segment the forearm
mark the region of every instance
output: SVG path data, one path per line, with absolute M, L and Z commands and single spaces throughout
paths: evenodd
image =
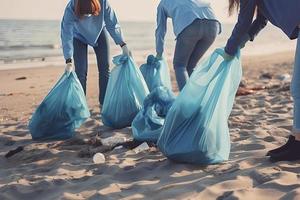
M 167 29 L 167 14 L 162 4 L 160 4 L 157 9 L 157 27 L 155 32 L 156 44 L 156 51 L 157 55 L 162 56 L 164 49 L 165 37 Z
M 126 44 L 123 38 L 122 33 L 121 27 L 119 23 L 115 12 L 114 11 L 110 6 L 108 2 L 106 2 L 104 14 L 104 18 L 106 26 L 106 28 L 110 35 L 113 39 L 116 45 L 124 46 L 124 44 Z
M 68 5 L 65 11 L 61 24 L 61 38 L 63 53 L 65 60 L 71 59 L 73 56 L 73 29 L 75 18 L 72 8 L 70 6 L 72 5 Z
M 126 43 L 122 35 L 121 28 L 120 29 L 119 24 L 113 25 L 109 24 L 111 25 L 106 26 L 107 30 L 114 41 L 116 45 L 122 46 Z
M 164 41 L 162 39 L 158 38 L 156 40 L 156 53 L 161 56 L 162 56 L 162 55 L 164 51 Z
M 156 44 L 156 52 L 158 55 L 162 55 L 164 51 L 165 36 L 166 32 L 166 28 L 165 24 L 161 25 L 160 23 L 156 30 L 155 34 Z
M 250 41 L 253 41 L 254 39 L 262 29 L 266 27 L 268 21 L 262 14 L 258 14 L 256 19 L 255 20 L 252 24 L 249 31 L 248 32 L 249 37 Z
M 237 24 L 235 26 L 230 38 L 228 40 L 225 49 L 226 53 L 227 53 L 232 56 L 236 54 L 244 36 L 247 34 L 250 29 L 252 22 L 256 6 L 256 0 L 248 0 L 246 1 L 241 1 L 240 10 L 240 11 Z

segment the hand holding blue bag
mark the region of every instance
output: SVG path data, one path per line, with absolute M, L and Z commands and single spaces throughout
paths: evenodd
M 146 97 L 143 108 L 137 115 L 132 123 L 133 138 L 138 141 L 149 142 L 157 142 L 158 139 L 162 131 L 162 128 L 168 111 L 172 105 L 175 99 L 174 94 L 168 88 L 164 87 L 157 87 Z
M 74 134 L 75 129 L 80 127 L 85 120 L 90 117 L 90 113 L 86 102 L 86 98 L 84 92 L 75 72 L 68 72 L 66 71 L 60 79 L 48 94 L 42 102 L 38 107 L 32 117 L 29 123 L 29 129 L 33 139 L 36 140 L 53 140 L 66 139 L 71 138 Z
M 242 75 L 242 71 L 240 59 L 240 54 L 236 55 L 234 59 L 230 61 L 224 60 L 223 56 L 225 52 L 223 49 L 216 49 L 208 59 L 203 62 L 196 68 L 188 82 L 175 101 L 167 115 L 163 129 L 158 142 L 158 146 L 165 156 L 174 161 L 197 164 L 212 164 L 221 162 L 228 160 L 230 151 L 230 140 L 228 124 L 228 119 L 231 112 L 234 100 Z
M 125 127 L 130 126 L 133 120 L 137 114 L 142 108 L 144 100 L 149 93 L 147 86 L 143 77 L 140 71 L 136 66 L 132 58 L 124 55 L 114 57 L 113 62 L 116 66 L 111 72 L 111 76 L 109 80 L 104 102 L 102 109 L 102 120 L 104 124 L 109 127 L 120 129 Z
M 147 63 L 142 65 L 140 68 L 148 87 L 150 92 L 154 90 L 156 87 L 163 86 L 169 89 L 170 90 L 172 90 L 170 75 L 169 69 L 165 60 L 161 59 L 158 59 L 152 55 L 149 55 L 147 59 Z

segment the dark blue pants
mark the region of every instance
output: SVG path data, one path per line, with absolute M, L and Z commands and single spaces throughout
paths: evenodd
M 99 77 L 99 101 L 100 105 L 103 105 L 106 90 L 108 81 L 109 80 L 110 72 L 109 59 L 110 61 L 109 52 L 109 43 L 106 31 L 104 30 L 103 30 L 100 35 L 97 42 L 99 44 L 95 47 L 93 47 L 96 55 Z M 88 45 L 84 43 L 78 39 L 74 38 L 73 42 L 74 48 L 74 56 L 73 54 L 74 59 L 75 71 L 83 88 L 85 93 L 86 93 L 86 87 L 88 68 Z

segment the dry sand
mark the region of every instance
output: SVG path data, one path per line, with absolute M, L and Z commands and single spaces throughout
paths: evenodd
M 113 131 L 103 126 L 99 118 L 97 76 L 96 67 L 92 66 L 89 73 L 88 94 L 88 103 L 91 110 L 92 117 L 78 130 L 74 139 L 64 141 L 41 143 L 31 141 L 27 126 L 28 121 L 37 106 L 62 73 L 64 68 L 53 67 L 29 69 L 0 71 L 0 199 L 102 199 L 220 199 L 264 200 L 271 199 L 300 199 L 300 162 L 285 162 L 271 163 L 265 156 L 267 151 L 284 143 L 291 130 L 292 120 L 292 102 L 289 91 L 288 82 L 280 81 L 276 76 L 291 73 L 293 62 L 293 53 L 288 52 L 266 56 L 245 58 L 243 64 L 246 87 L 269 86 L 269 89 L 256 91 L 251 95 L 237 97 L 229 122 L 231 135 L 232 149 L 229 161 L 218 165 L 204 166 L 197 166 L 174 163 L 168 160 L 155 148 L 137 154 L 131 150 L 122 149 L 108 150 L 102 147 L 95 147 L 85 142 L 99 134 L 102 139 L 113 136 L 130 138 L 131 132 L 130 128 Z M 106 164 L 94 165 L 88 153 L 99 151 L 105 152 Z M 19 146 L 26 146 L 23 151 L 7 159 L 3 156 L 9 151 Z M 260 75 L 267 72 L 273 75 L 273 79 L 261 79 Z M 26 80 L 14 80 L 25 75 Z M 175 84 L 173 76 L 174 89 Z

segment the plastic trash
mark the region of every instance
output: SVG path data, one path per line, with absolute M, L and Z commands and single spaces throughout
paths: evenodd
M 291 81 L 291 76 L 288 74 L 281 74 L 283 75 L 279 75 L 277 78 L 282 81 L 287 82 Z
M 106 160 L 104 154 L 100 153 L 96 153 L 93 157 L 93 162 L 96 164 L 104 164 Z
M 157 142 L 158 138 L 162 131 L 162 127 L 163 125 L 168 111 L 171 107 L 175 99 L 174 94 L 168 88 L 164 87 L 158 87 L 152 91 L 145 99 L 143 108 L 138 114 L 132 122 L 132 126 L 133 138 L 138 141 Z
M 149 93 L 147 86 L 141 73 L 134 63 L 133 59 L 126 56 L 121 55 L 113 58 L 113 62 L 116 66 L 112 71 L 111 76 L 109 80 L 105 98 L 104 103 L 102 109 L 102 120 L 104 124 L 109 127 L 116 128 L 123 128 L 131 125 L 133 120 L 142 107 L 144 100 Z
M 228 124 L 228 118 L 232 109 L 234 100 L 242 75 L 240 56 L 239 52 L 234 59 L 230 61 L 223 60 L 224 49 L 216 49 L 209 58 L 208 58 L 196 68 L 188 82 L 175 101 L 169 111 L 164 124 L 163 130 L 158 141 L 158 146 L 165 156 L 174 161 L 197 164 L 212 164 L 221 162 L 228 160 L 230 151 L 230 140 Z
M 102 144 L 106 146 L 114 146 L 118 144 L 125 143 L 127 141 L 126 137 L 114 137 L 116 136 L 107 138 L 101 140 Z
M 133 150 L 136 154 L 142 152 L 142 151 L 146 151 L 150 149 L 150 148 L 146 142 L 143 143 L 134 149 Z
M 117 150 L 125 148 L 121 145 L 122 146 L 118 146 L 113 149 L 116 150 Z
M 9 158 L 20 152 L 24 150 L 24 147 L 22 146 L 20 146 L 15 149 L 8 152 L 5 156 L 5 158 Z
M 50 139 L 53 140 L 66 139 L 70 138 L 74 135 L 75 129 L 80 127 L 86 119 L 90 117 L 90 113 L 87 104 L 84 92 L 75 72 L 65 72 L 60 79 L 38 107 L 32 117 L 29 123 L 29 129 L 33 139 L 36 140 L 46 140 Z
M 170 90 L 172 90 L 172 87 L 171 82 L 169 69 L 165 60 L 160 60 L 153 56 L 154 55 L 149 55 L 147 59 L 147 63 L 142 65 L 140 68 L 148 87 L 150 92 L 154 90 L 157 87 L 162 86 L 166 87 Z

